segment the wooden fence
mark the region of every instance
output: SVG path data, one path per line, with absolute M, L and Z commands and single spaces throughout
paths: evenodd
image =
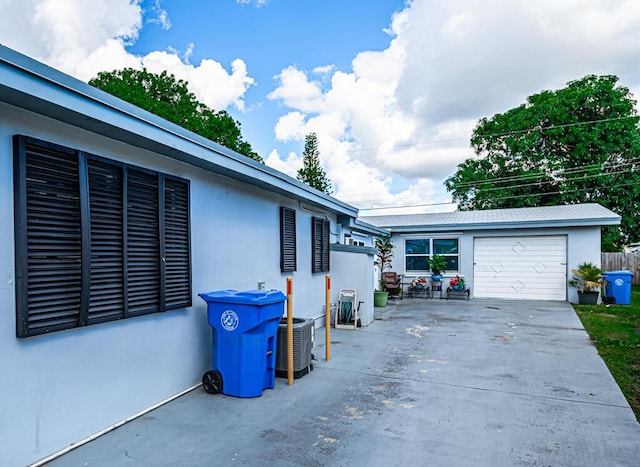
M 633 272 L 633 277 L 632 284 L 636 286 L 640 286 L 640 255 L 633 253 L 602 252 L 601 255 L 601 268 L 606 271 L 614 271 L 625 270 Z

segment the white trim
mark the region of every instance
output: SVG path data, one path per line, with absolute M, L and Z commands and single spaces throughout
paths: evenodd
M 567 235 L 517 235 L 515 236 L 475 236 L 473 244 L 474 272 L 474 296 L 480 298 L 535 299 L 565 301 L 567 292 Z
M 454 271 L 449 269 L 449 274 L 458 275 L 462 272 L 462 252 L 461 254 L 462 233 L 457 234 L 453 233 L 452 234 L 432 235 L 427 234 L 406 236 L 401 235 L 402 241 L 402 248 L 403 268 L 404 274 L 416 274 L 419 276 L 431 275 L 431 270 L 407 270 L 407 257 L 426 256 L 429 258 L 437 254 L 447 257 L 457 256 L 458 260 L 458 269 Z M 456 240 L 458 247 L 458 254 L 441 254 L 433 252 L 433 241 L 436 240 Z M 426 254 L 420 253 L 407 255 L 406 250 L 406 240 L 428 240 L 430 252 Z
M 156 409 L 157 408 L 174 400 L 201 386 L 201 384 L 197 384 L 148 408 L 109 427 L 63 449 L 47 457 L 29 465 L 29 467 L 39 467 L 83 445 L 92 441 L 109 432 L 114 430 L 127 423 Z
M 425 232 L 405 234 L 399 234 L 400 238 L 407 239 L 426 238 L 424 237 L 433 238 L 449 238 L 455 236 L 459 237 L 463 235 L 463 231 L 448 232 L 450 231 L 444 232 L 430 232 Z

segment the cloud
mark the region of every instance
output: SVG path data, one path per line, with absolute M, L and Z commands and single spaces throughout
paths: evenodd
M 458 164 L 471 155 L 469 138 L 478 119 L 506 111 L 525 102 L 526 97 L 546 89 L 556 89 L 587 74 L 616 74 L 632 92 L 640 90 L 640 68 L 636 66 L 640 45 L 640 3 L 626 0 L 557 0 L 553 2 L 522 0 L 469 0 L 450 2 L 415 0 L 394 15 L 388 28 L 389 46 L 381 51 L 363 51 L 354 57 L 350 71 L 335 70 L 324 66 L 320 69 L 332 75 L 328 85 L 314 81 L 302 70 L 289 66 L 279 75 L 278 88 L 267 96 L 288 109 L 275 126 L 275 137 L 283 141 L 301 140 L 310 129 L 317 132 L 321 148 L 329 148 L 320 154 L 338 197 L 359 206 L 368 196 L 382 206 L 403 205 L 411 200 L 431 198 L 435 204 L 448 198 L 441 182 L 454 173 Z
M 142 67 L 140 57 L 137 57 L 127 52 L 121 40 L 114 39 L 108 39 L 101 45 L 91 52 L 82 60 L 73 65 L 73 71 L 69 73 L 84 81 L 87 81 L 96 76 L 99 71 L 112 71 L 117 69 L 130 68 L 138 69 Z
M 323 75 L 323 74 L 327 74 L 331 72 L 335 69 L 335 65 L 326 65 L 322 66 L 318 66 L 313 69 L 313 73 Z
M 592 73 L 617 73 L 628 75 L 630 58 L 638 51 L 638 28 L 640 24 L 640 3 L 627 1 L 573 0 L 546 2 L 488 0 L 482 2 L 468 1 L 449 3 L 417 1 L 412 4 L 401 34 L 406 52 L 405 66 L 398 88 L 399 105 L 429 124 L 460 118 L 475 118 L 503 111 L 522 103 L 527 96 L 546 88 L 563 86 L 567 81 Z M 631 40 L 625 39 L 631 30 L 635 37 Z
M 255 81 L 248 75 L 245 63 L 239 59 L 234 60 L 231 65 L 232 70 L 229 74 L 218 61 L 203 58 L 199 66 L 194 66 L 181 60 L 177 53 L 155 51 L 141 58 L 141 64 L 153 73 L 159 73 L 165 70 L 178 78 L 188 82 L 191 89 L 200 101 L 212 108 L 218 110 L 224 109 L 232 105 L 240 110 L 244 110 L 244 102 L 243 97 L 248 87 Z
M 302 159 L 287 146 L 297 145 L 301 153 L 305 135 L 317 132 L 323 167 L 332 181 L 335 196 L 359 206 L 401 206 L 409 204 L 438 204 L 449 197 L 441 184 L 471 152 L 468 140 L 478 119 L 509 110 L 525 102 L 526 97 L 546 89 L 556 89 L 587 74 L 614 74 L 638 97 L 640 93 L 640 67 L 636 66 L 640 50 L 640 2 L 629 0 L 460 0 L 453 2 L 426 0 L 408 0 L 404 8 L 391 16 L 384 30 L 388 35 L 388 45 L 379 50 L 364 50 L 354 56 L 349 70 L 324 61 L 306 71 L 290 64 L 275 74 L 275 88 L 252 93 L 274 102 L 280 111 L 278 121 L 273 124 L 274 144 L 266 163 L 291 175 Z M 171 21 L 159 0 L 144 1 L 129 0 L 0 0 L 0 43 L 86 81 L 101 71 L 143 66 L 155 72 L 166 70 L 187 81 L 199 99 L 215 109 L 265 109 L 261 102 L 246 102 L 248 90 L 257 85 L 241 57 L 223 65 L 212 56 L 191 64 L 197 45 L 190 43 L 185 50 L 158 50 L 142 56 L 129 53 L 128 46 L 136 42 L 143 27 L 171 28 Z M 270 3 L 264 0 L 236 0 L 240 4 L 262 7 Z
M 244 95 L 248 88 L 254 84 L 254 79 L 250 77 L 245 63 L 239 59 L 232 61 L 230 73 L 221 64 L 211 59 L 203 59 L 198 66 L 189 63 L 194 47 L 191 43 L 181 59 L 177 50 L 155 51 L 143 56 L 134 55 L 127 51 L 127 45 L 135 42 L 144 23 L 158 24 L 163 29 L 171 28 L 171 24 L 166 12 L 157 0 L 144 12 L 139 1 L 121 0 L 65 0 L 0 0 L 0 42 L 12 48 L 82 80 L 87 81 L 102 71 L 111 71 L 127 67 L 138 68 L 146 67 L 153 72 L 168 71 L 180 79 L 188 81 L 192 92 L 203 102 L 216 110 L 222 110 L 232 106 L 240 110 L 245 108 Z
M 237 3 L 242 5 L 246 5 L 253 4 L 258 8 L 269 4 L 271 0 L 236 0 Z
M 289 153 L 287 157 L 283 160 L 279 155 L 277 150 L 273 150 L 265 159 L 265 164 L 290 176 L 296 179 L 297 175 L 297 171 L 303 166 L 303 157 L 293 152 Z
M 160 0 L 155 0 L 145 13 L 146 13 L 148 17 L 147 22 L 154 24 L 158 24 L 162 29 L 166 30 L 170 29 L 172 25 L 168 15 L 167 11 L 162 8 Z
M 276 78 L 280 83 L 279 87 L 267 95 L 269 99 L 282 101 L 283 105 L 300 110 L 304 112 L 317 112 L 323 110 L 322 93 L 320 83 L 309 81 L 305 72 L 297 69 L 293 66 L 289 66 L 280 73 Z
M 8 46 L 68 73 L 74 73 L 76 65 L 110 40 L 116 39 L 124 44 L 136 39 L 141 25 L 141 10 L 138 4 L 123 0 L 68 1 L 62 2 L 55 0 L 6 0 L 0 3 L 0 41 Z

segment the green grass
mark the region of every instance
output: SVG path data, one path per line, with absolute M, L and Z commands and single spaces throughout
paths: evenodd
M 635 414 L 637 419 L 640 420 L 640 287 L 632 287 L 630 305 L 574 305 L 574 308 L 604 361 L 624 394 Z

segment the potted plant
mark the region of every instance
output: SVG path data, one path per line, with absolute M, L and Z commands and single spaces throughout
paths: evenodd
M 426 278 L 422 276 L 418 277 L 412 281 L 411 286 L 415 289 L 419 290 L 424 289 L 427 285 Z
M 446 262 L 444 256 L 438 254 L 434 254 L 430 261 L 430 267 L 432 274 L 432 280 L 437 281 L 442 281 L 442 274 L 446 269 Z
M 391 263 L 393 256 L 393 245 L 391 241 L 391 233 L 380 237 L 375 240 L 375 246 L 377 253 L 376 265 L 380 266 L 380 289 L 375 291 L 374 292 L 374 306 L 379 307 L 383 307 L 387 305 L 388 296 L 388 292 L 384 291 L 385 285 L 382 275 L 383 271 L 391 269 Z
M 456 276 L 451 279 L 450 278 L 449 285 L 452 290 L 464 290 L 466 285 L 465 282 L 464 278 L 459 276 L 460 275 L 456 275 Z
M 600 289 L 604 283 L 602 275 L 604 271 L 592 263 L 588 262 L 578 264 L 578 268 L 572 270 L 573 278 L 567 282 L 569 285 L 577 288 L 578 298 L 580 304 L 597 304 L 600 291 Z

